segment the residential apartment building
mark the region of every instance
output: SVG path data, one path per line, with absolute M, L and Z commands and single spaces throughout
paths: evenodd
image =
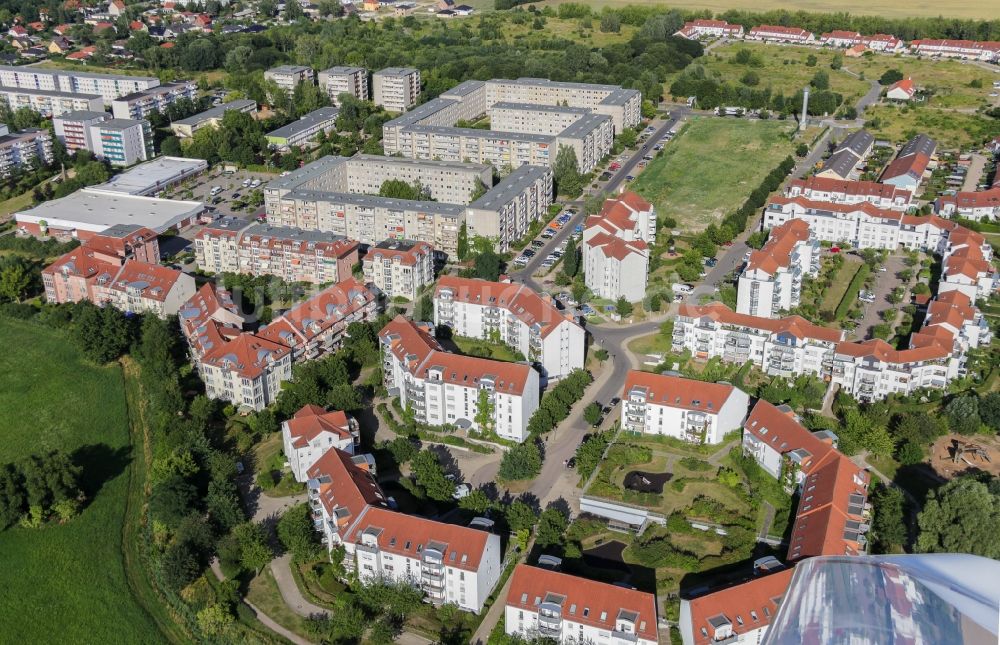
M 405 240 L 386 240 L 371 248 L 364 258 L 363 262 L 364 280 L 373 285 L 390 298 L 402 297 L 415 302 L 421 290 L 434 281 L 434 250 L 428 243 Z
M 68 70 L 48 69 L 29 66 L 0 66 L 0 86 L 18 88 L 100 96 L 106 104 L 117 98 L 154 87 L 160 84 L 159 80 L 153 77 L 142 77 L 113 74 L 102 74 Z
M 639 301 L 645 297 L 649 255 L 649 245 L 655 242 L 657 219 L 652 205 L 634 192 L 628 191 L 615 198 L 607 199 L 600 213 L 587 218 L 582 238 L 582 253 L 587 287 L 601 297 L 613 300 L 624 297 L 631 302 Z
M 209 344 L 203 354 L 196 359 L 196 366 L 206 388 L 206 397 L 230 402 L 238 407 L 258 411 L 274 403 L 281 389 L 281 383 L 292 379 L 292 364 L 291 349 L 283 344 L 271 341 L 249 333 L 238 333 L 227 340 Z
M 282 422 L 282 435 L 284 452 L 296 481 L 304 483 L 309 479 L 308 472 L 323 455 L 334 449 L 353 455 L 360 442 L 360 431 L 357 421 L 342 411 L 328 411 L 316 405 L 306 405 L 295 413 L 292 418 Z
M 526 164 L 552 166 L 561 145 L 573 147 L 581 172 L 589 172 L 609 150 L 614 136 L 624 128 L 636 125 L 640 121 L 641 94 L 635 90 L 627 90 L 617 86 L 554 82 L 543 79 L 522 78 L 515 80 L 467 81 L 407 113 L 383 125 L 383 142 L 386 153 L 421 159 L 469 160 L 491 164 L 498 169 L 513 168 Z M 453 127 L 458 120 L 473 120 L 490 114 L 492 130 Z M 610 123 L 600 116 L 610 117 Z
M 820 258 L 819 242 L 811 235 L 809 224 L 802 220 L 796 219 L 770 230 L 770 237 L 761 249 L 752 251 L 739 277 L 737 285 L 737 313 L 767 318 L 775 317 L 781 312 L 786 312 L 800 304 L 803 277 L 818 275 Z
M 294 93 L 296 87 L 301 83 L 314 84 L 315 80 L 314 70 L 308 66 L 292 65 L 282 65 L 264 71 L 264 80 L 273 81 L 290 96 Z
M 591 580 L 520 563 L 513 572 L 505 602 L 504 624 L 506 633 L 529 640 L 550 639 L 560 644 L 589 643 L 601 643 L 611 645 L 654 645 L 658 643 L 656 599 L 654 595 L 626 587 Z
M 218 128 L 225 114 L 229 111 L 237 111 L 257 115 L 257 105 L 255 101 L 247 99 L 240 99 L 219 105 L 189 117 L 170 122 L 171 131 L 179 138 L 192 138 L 195 132 L 205 127 Z
M 294 146 L 304 146 L 312 142 L 321 132 L 326 133 L 335 130 L 337 118 L 339 114 L 339 108 L 333 107 L 323 107 L 304 115 L 298 120 L 267 133 L 266 137 L 269 145 L 279 150 L 288 150 Z
M 34 163 L 41 165 L 47 165 L 53 163 L 51 135 L 46 129 L 29 128 L 18 132 L 5 134 L 0 137 L 0 176 L 7 177 L 17 170 L 27 169 Z
M 340 348 L 343 344 L 348 326 L 356 322 L 368 322 L 374 320 L 381 310 L 378 296 L 354 278 L 350 277 L 324 289 L 308 299 L 296 305 L 257 331 L 259 337 L 291 348 L 293 361 L 312 360 Z
M 731 24 L 725 21 L 720 20 L 702 19 L 686 22 L 683 27 L 674 34 L 692 40 L 697 40 L 707 38 L 742 38 L 744 34 L 744 29 L 741 25 Z
M 985 221 L 990 222 L 1000 218 L 1000 185 L 996 185 L 987 190 L 975 192 L 960 191 L 952 195 L 943 195 L 938 197 L 935 202 L 935 212 L 946 217 L 960 217 L 976 221 Z
M 89 126 L 90 134 L 91 150 L 96 158 L 108 161 L 113 166 L 129 166 L 152 158 L 154 154 L 152 130 L 148 120 L 121 119 L 113 118 L 94 123 Z
M 453 425 L 463 429 L 494 432 L 501 438 L 521 442 L 527 438 L 527 424 L 539 403 L 540 382 L 538 373 L 528 365 L 446 353 L 428 330 L 398 315 L 379 334 L 382 346 L 384 382 L 391 395 L 398 396 L 402 405 L 411 408 L 417 421 L 432 425 Z
M 856 178 L 858 167 L 869 155 L 874 145 L 874 137 L 865 130 L 858 130 L 847 136 L 835 149 L 833 153 L 828 159 L 824 160 L 822 169 L 814 176 L 839 180 L 848 180 Z
M 815 37 L 813 33 L 800 28 L 771 25 L 761 25 L 751 29 L 746 36 L 747 40 L 752 40 L 777 43 L 810 43 L 815 41 Z
M 780 481 L 788 491 L 797 491 L 798 501 L 785 560 L 792 565 L 805 558 L 819 556 L 852 556 L 865 554 L 867 545 L 866 535 L 871 519 L 871 506 L 867 498 L 870 475 L 837 450 L 837 436 L 829 431 L 811 432 L 801 425 L 791 409 L 759 400 L 744 423 L 743 452 L 756 460 L 763 470 Z M 760 644 L 764 638 L 791 580 L 793 569 L 788 568 L 772 573 L 765 573 L 746 582 L 681 601 L 679 627 L 684 645 L 711 645 L 715 643 Z
M 216 273 L 241 273 L 253 275 L 275 275 L 288 282 L 307 282 L 313 284 L 337 282 L 348 277 L 359 258 L 359 244 L 352 240 L 319 231 L 259 224 L 249 224 L 244 220 L 233 218 L 223 218 L 208 225 L 197 234 L 194 239 L 196 264 L 204 270 Z
M 94 294 L 94 304 L 109 304 L 126 313 L 143 314 L 150 313 L 162 318 L 172 315 L 176 315 L 184 303 L 194 296 L 196 290 L 193 276 L 161 265 L 131 260 L 127 260 L 109 280 L 99 278 L 95 283 Z
M 749 396 L 740 389 L 726 383 L 706 383 L 668 374 L 655 374 L 632 369 L 626 377 L 622 395 L 621 427 L 627 432 L 668 436 L 698 444 L 719 444 L 726 434 L 740 428 L 749 407 Z
M 124 119 L 147 119 L 152 112 L 156 111 L 162 114 L 166 114 L 168 108 L 181 99 L 195 100 L 197 96 L 197 84 L 192 81 L 178 81 L 165 83 L 161 85 L 122 96 L 111 101 L 112 114 L 115 118 Z
M 558 379 L 584 366 L 585 331 L 571 316 L 559 311 L 547 294 L 543 296 L 522 284 L 443 276 L 437 283 L 434 298 L 434 324 L 449 326 L 456 335 L 503 343 L 539 366 L 544 376 L 550 379 Z
M 848 48 L 860 45 L 870 50 L 882 53 L 896 53 L 902 50 L 904 46 L 903 41 L 889 34 L 877 34 L 866 36 L 856 32 L 840 30 L 835 30 L 822 34 L 819 40 L 819 44 L 842 48 Z
M 333 105 L 338 106 L 338 96 L 346 93 L 360 100 L 369 101 L 369 93 L 368 70 L 362 67 L 336 66 L 318 73 L 318 83 L 320 88 L 325 90 Z
M 674 352 L 690 351 L 694 357 L 703 360 L 719 357 L 725 362 L 741 364 L 749 361 L 770 375 L 792 377 L 804 374 L 823 376 L 828 373 L 834 349 L 843 339 L 843 332 L 815 325 L 798 316 L 790 316 L 778 319 L 764 318 L 737 313 L 719 302 L 701 306 L 682 304 L 675 322 L 672 339 L 672 348 Z
M 883 171 L 880 182 L 914 191 L 918 188 L 923 178 L 934 166 L 937 143 L 925 135 L 916 136 L 904 145 L 895 159 Z
M 523 236 L 533 222 L 545 214 L 552 199 L 552 175 L 548 168 L 530 166 L 517 169 L 470 204 L 473 193 L 492 183 L 489 166 L 438 161 L 417 161 L 395 158 L 361 155 L 352 158 L 324 157 L 265 186 L 265 206 L 269 222 L 282 225 L 330 231 L 367 244 L 374 244 L 387 239 L 423 241 L 446 253 L 455 254 L 457 247 L 458 235 L 463 223 L 468 225 L 468 235 L 496 238 L 498 249 L 505 250 L 514 241 Z M 411 184 L 417 181 L 436 201 L 411 201 L 376 196 L 381 186 L 388 179 L 398 179 Z
M 373 73 L 373 100 L 376 106 L 380 106 L 391 112 L 402 113 L 418 102 L 421 92 L 421 77 L 418 69 L 396 67 L 383 69 Z
M 867 202 L 880 209 L 906 211 L 912 206 L 913 192 L 908 190 L 891 185 L 874 182 L 841 180 L 813 176 L 805 179 L 792 179 L 784 188 L 784 196 L 788 198 L 800 197 L 812 201 L 851 205 Z
M 0 85 L 0 99 L 8 105 L 14 111 L 21 108 L 28 108 L 45 117 L 53 117 L 76 111 L 104 111 L 104 101 L 99 94 L 79 94 L 57 91 L 17 88 Z
M 63 143 L 68 153 L 73 154 L 80 150 L 93 150 L 94 144 L 91 138 L 91 127 L 112 118 L 110 114 L 104 111 L 80 110 L 61 114 L 52 118 L 54 132 L 57 139 Z
M 989 62 L 997 60 L 1000 55 L 1000 42 L 994 41 L 982 41 L 943 39 L 916 39 L 910 42 L 910 47 L 916 54 L 971 60 L 977 60 Z

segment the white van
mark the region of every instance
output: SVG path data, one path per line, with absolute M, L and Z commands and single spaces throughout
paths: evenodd
M 211 189 L 210 194 L 213 197 L 217 195 L 223 191 L 223 188 L 220 186 L 216 186 Z
M 693 288 L 691 285 L 680 283 L 675 283 L 671 286 L 673 293 L 683 295 L 688 295 L 693 292 Z

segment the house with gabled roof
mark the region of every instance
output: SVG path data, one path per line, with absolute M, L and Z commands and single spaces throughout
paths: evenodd
M 360 441 L 360 433 L 357 421 L 342 411 L 328 411 L 316 405 L 306 405 L 298 411 L 289 419 L 282 423 L 282 433 L 284 453 L 289 462 L 291 470 L 297 481 L 304 482 L 308 479 L 308 471 L 323 454 L 334 449 L 353 455 Z

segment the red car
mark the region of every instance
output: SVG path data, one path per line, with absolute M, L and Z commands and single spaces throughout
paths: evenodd
M 615 162 L 616 163 L 612 163 L 609 167 L 611 171 L 616 171 L 622 167 L 619 163 Z

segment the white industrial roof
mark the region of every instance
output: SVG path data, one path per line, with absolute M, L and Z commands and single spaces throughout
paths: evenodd
M 160 233 L 201 212 L 204 208 L 203 202 L 171 200 L 131 195 L 93 188 L 85 188 L 65 197 L 43 203 L 33 208 L 16 214 L 17 223 L 37 224 L 44 220 L 49 227 L 99 232 L 116 225 L 129 224 L 147 227 Z
M 207 169 L 207 164 L 204 160 L 188 158 L 165 156 L 161 156 L 140 164 L 120 174 L 113 177 L 107 182 L 96 187 L 102 191 L 121 193 L 131 195 L 140 195 L 154 193 L 183 177 L 189 176 Z

